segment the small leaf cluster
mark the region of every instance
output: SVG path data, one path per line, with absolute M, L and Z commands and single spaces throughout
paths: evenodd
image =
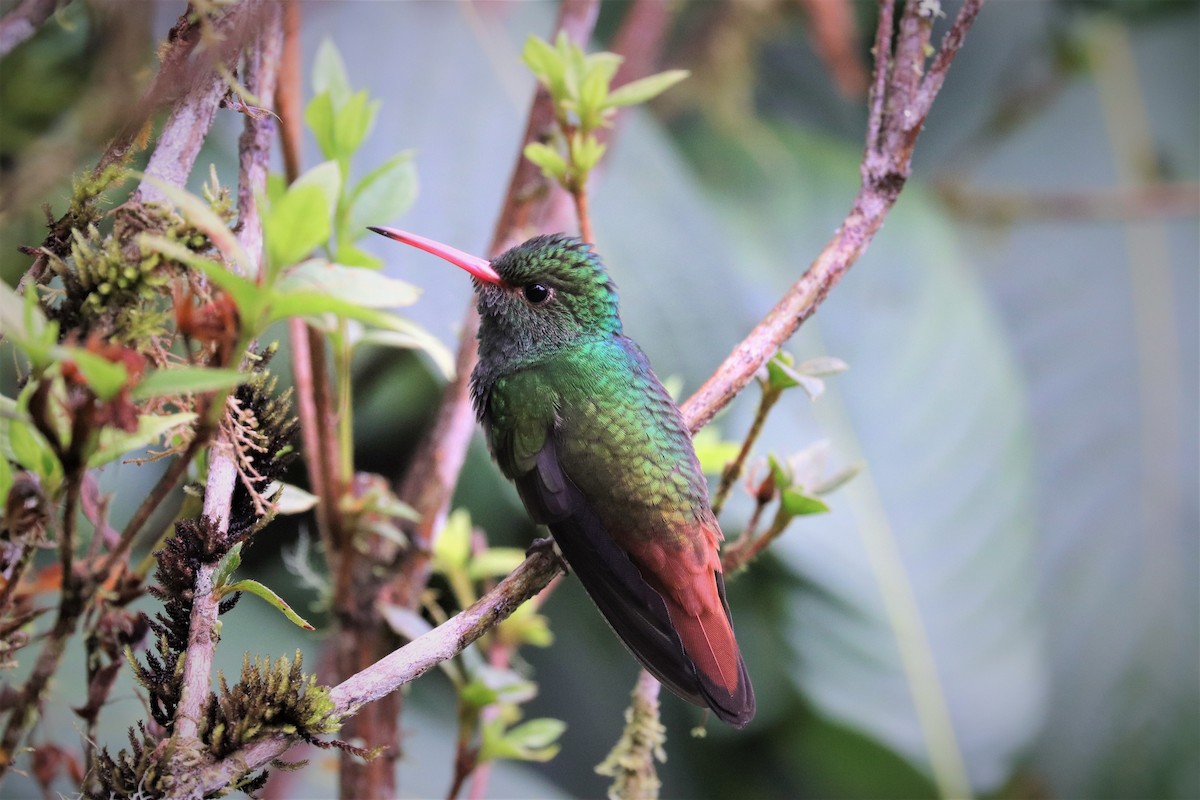
M 549 91 L 554 105 L 558 129 L 556 143 L 534 142 L 525 147 L 524 155 L 541 169 L 547 177 L 562 184 L 567 190 L 575 193 L 584 190 L 589 172 L 600 162 L 606 148 L 596 135 L 599 130 L 609 125 L 617 109 L 646 102 L 687 77 L 686 70 L 670 70 L 630 82 L 614 90 L 611 83 L 623 59 L 617 54 L 606 52 L 587 54 L 561 30 L 553 45 L 533 35 L 527 39 L 522 55 L 523 61 L 542 85 Z
M 832 473 L 826 472 L 831 450 L 829 441 L 821 441 L 785 459 L 772 453 L 767 454 L 765 475 L 760 477 L 761 470 L 752 470 L 745 484 L 756 505 L 751 520 L 739 538 L 725 549 L 723 560 L 728 570 L 743 567 L 784 531 L 796 517 L 829 512 L 830 508 L 822 497 L 835 491 L 855 476 L 860 468 L 852 465 Z M 753 436 L 757 435 L 770 411 L 787 391 L 799 387 L 814 401 L 825 391 L 824 377 L 845 371 L 848 367 L 842 360 L 830 357 L 815 358 L 797 364 L 791 354 L 780 350 L 757 376 L 762 393 L 751 438 L 741 450 L 737 461 L 728 463 L 724 477 L 727 486 L 737 474 Z M 776 501 L 777 505 L 769 526 L 760 534 L 756 527 L 766 508 Z
M 780 351 L 766 364 L 766 376 L 759 379 L 764 391 L 779 393 L 791 388 L 798 387 L 804 390 L 811 400 L 815 400 L 823 394 L 825 389 L 824 378 L 846 371 L 849 367 L 843 360 L 829 356 L 823 356 L 811 358 L 797 364 L 793 356 L 785 351 Z
M 289 189 L 288 195 L 301 184 L 301 195 L 286 201 L 291 207 L 273 221 L 287 237 L 266 237 L 280 242 L 278 246 L 292 249 L 284 263 L 292 263 L 327 242 L 331 258 L 342 265 L 379 268 L 381 261 L 355 246 L 369 225 L 387 224 L 410 208 L 417 194 L 417 178 L 411 152 L 401 152 L 378 166 L 353 185 L 350 180 L 351 160 L 374 126 L 380 103 L 370 99 L 367 90 L 352 91 L 342 58 L 330 40 L 323 41 L 316 52 L 312 76 L 314 96 L 306 108 L 305 119 L 326 161 L 310 170 Z M 328 211 L 321 220 L 315 210 L 318 201 L 314 189 L 322 191 Z M 269 185 L 273 209 L 281 182 L 274 180 Z M 300 218 L 309 224 L 305 230 L 295 227 Z
M 481 655 L 478 648 L 502 648 L 513 654 L 522 646 L 548 647 L 553 639 L 545 617 L 538 613 L 535 602 L 526 602 L 481 639 L 479 644 L 464 651 L 456 662 L 444 662 L 443 667 L 456 687 L 459 699 L 459 722 L 461 735 L 477 742 L 473 753 L 478 764 L 498 759 L 544 761 L 554 758 L 558 751 L 557 741 L 565 729 L 565 724 L 556 719 L 540 718 L 522 722 L 521 705 L 536 696 L 538 686 L 513 669 L 494 666 Z M 475 602 L 490 582 L 511 572 L 524 560 L 525 554 L 517 548 L 483 546 L 483 537 L 476 537 L 467 511 L 459 509 L 452 512 L 434 544 L 432 563 L 433 571 L 445 579 L 457 605 L 464 609 Z M 485 718 L 482 712 L 487 706 L 495 710 Z
M 856 466 L 847 467 L 832 474 L 825 473 L 831 450 L 829 442 L 822 440 L 786 459 L 782 459 L 772 453 L 768 455 L 769 474 L 767 481 L 780 500 L 780 513 L 788 518 L 815 513 L 827 513 L 830 509 L 821 497 L 835 491 L 854 477 L 860 469 Z M 778 396 L 790 389 L 799 387 L 814 401 L 825 391 L 824 378 L 848 370 L 848 365 L 840 359 L 826 356 L 811 358 L 797 364 L 792 354 L 781 350 L 766 365 L 766 376 L 759 379 L 765 397 L 771 395 Z M 765 488 L 761 485 L 757 493 L 762 494 Z
M 135 402 L 135 392 L 146 367 L 145 357 L 131 349 L 93 336 L 84 344 L 60 342 L 60 322 L 46 318 L 36 300 L 36 291 L 33 287 L 22 297 L 5 285 L 0 285 L 0 328 L 26 361 L 27 377 L 16 398 L 0 397 L 0 496 L 6 496 L 13 482 L 12 465 L 37 477 L 48 496 L 55 497 L 68 472 L 99 466 L 131 450 L 159 440 L 165 433 L 191 419 L 191 415 L 162 416 L 142 413 Z

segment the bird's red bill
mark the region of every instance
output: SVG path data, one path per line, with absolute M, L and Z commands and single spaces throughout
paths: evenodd
M 393 228 L 371 226 L 369 230 L 403 243 L 416 247 L 441 258 L 463 269 L 481 281 L 497 284 L 502 282 L 499 275 L 485 259 L 465 253 L 455 248 L 419 235 Z

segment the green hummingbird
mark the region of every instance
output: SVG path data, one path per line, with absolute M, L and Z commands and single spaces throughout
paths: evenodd
M 472 397 L 492 454 L 504 474 L 514 482 L 533 520 L 548 526 L 563 555 L 613 630 L 642 665 L 674 693 L 739 728 L 748 723 L 756 711 L 753 690 L 732 629 L 718 548 L 723 536 L 710 506 L 707 486 L 684 419 L 637 344 L 623 334 L 615 287 L 591 245 L 562 234 L 537 236 L 489 261 L 417 235 L 389 228 L 371 227 L 373 231 L 441 257 L 472 274 L 479 313 L 479 361 L 472 374 Z

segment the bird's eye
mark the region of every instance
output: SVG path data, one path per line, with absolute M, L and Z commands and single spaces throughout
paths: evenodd
M 540 283 L 531 283 L 523 286 L 523 293 L 526 300 L 530 303 L 535 305 L 543 303 L 549 298 L 551 291 L 548 287 Z

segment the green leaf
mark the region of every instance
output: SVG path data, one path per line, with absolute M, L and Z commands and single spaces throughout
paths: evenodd
M 496 702 L 498 695 L 496 691 L 479 680 L 470 680 L 459 689 L 459 699 L 463 705 L 478 708 L 482 708 Z
M 525 748 L 543 748 L 555 743 L 565 731 L 567 725 L 563 721 L 551 718 L 536 718 L 514 727 L 507 732 L 507 739 Z
M 528 645 L 538 647 L 547 647 L 553 643 L 554 638 L 546 617 L 538 612 L 537 604 L 527 601 L 520 606 L 506 619 L 496 627 L 501 640 L 517 646 Z
M 521 564 L 526 558 L 525 552 L 519 548 L 503 547 L 490 547 L 469 560 L 468 573 L 472 580 L 481 580 L 486 578 L 501 577 L 509 574 Z
M 530 34 L 527 38 L 521 51 L 521 59 L 538 80 L 548 88 L 556 80 L 562 80 L 563 64 L 556 49 L 540 37 Z
M 586 61 L 582 49 L 572 42 L 565 31 L 560 30 L 556 38 L 555 45 L 558 56 L 563 66 L 561 95 L 556 98 L 561 103 L 565 100 L 575 101 L 579 97 L 581 81 L 586 71 Z
M 781 504 L 784 510 L 791 515 L 796 516 L 824 513 L 828 513 L 830 510 L 828 505 L 818 498 L 812 497 L 794 488 L 786 488 L 781 491 Z
M 384 330 L 374 329 L 364 332 L 354 344 L 370 344 L 401 349 L 414 349 L 425 353 L 437 368 L 444 378 L 449 379 L 453 377 L 455 369 L 455 356 L 442 341 L 415 323 L 400 317 L 395 317 L 396 327 Z
M 223 596 L 237 592 L 244 592 L 255 595 L 265 600 L 271 605 L 284 614 L 286 618 L 294 624 L 306 630 L 314 630 L 313 626 L 296 613 L 290 606 L 271 589 L 257 581 L 246 579 L 228 585 L 219 593 Z
M 553 180 L 561 182 L 566 175 L 567 165 L 565 160 L 558 150 L 546 144 L 539 142 L 531 142 L 524 148 L 523 153 L 525 157 L 541 169 L 545 176 Z
M 47 321 L 36 301 L 36 293 L 32 289 L 26 291 L 24 295 L 18 293 L 5 282 L 0 281 L 0 334 L 23 346 L 25 342 L 41 340 L 47 328 Z
M 342 228 L 338 234 L 339 238 L 333 260 L 341 265 L 351 267 L 359 267 L 377 271 L 384 265 L 382 260 L 351 243 L 353 237 L 346 228 Z
M 317 496 L 293 484 L 283 482 L 272 484 L 266 492 L 267 496 L 272 496 L 275 492 L 280 491 L 276 500 L 275 511 L 281 515 L 289 515 L 303 513 L 315 507 L 320 500 Z
M 87 464 L 89 468 L 95 468 L 115 460 L 133 451 L 138 450 L 156 443 L 173 430 L 193 422 L 197 415 L 191 411 L 162 415 L 139 415 L 137 429 L 133 432 L 128 432 L 112 427 L 106 427 L 100 433 L 96 449 L 89 458 Z
M 128 381 L 128 372 L 123 364 L 111 361 L 79 347 L 64 346 L 55 349 L 59 358 L 73 362 L 85 379 L 89 387 L 99 399 L 106 401 L 115 398 Z
M 522 53 L 522 60 L 534 75 L 551 93 L 556 100 L 562 96 L 564 65 L 558 51 L 548 43 L 535 35 L 530 35 L 526 40 Z
M 589 132 L 601 126 L 603 120 L 602 113 L 605 109 L 609 85 L 615 71 L 620 62 L 620 58 L 592 61 L 599 55 L 614 55 L 612 54 L 595 54 L 589 57 L 589 67 L 581 82 L 577 109 L 581 129 L 585 132 Z
M 202 257 L 176 242 L 156 234 L 141 233 L 138 237 L 138 242 L 143 251 L 158 252 L 170 259 L 184 264 L 202 273 L 215 285 L 228 294 L 238 308 L 242 323 L 256 332 L 268 290 L 255 282 L 230 271 L 222 264 Z
M 607 107 L 617 107 L 635 105 L 648 101 L 688 77 L 690 73 L 686 70 L 677 70 L 666 71 L 629 82 L 609 93 L 607 100 Z
M 13 482 L 13 472 L 8 458 L 0 454 L 0 500 L 6 501 L 11 490 Z M 0 430 L 2 430 L 3 422 L 0 422 Z
M 278 173 L 269 173 L 266 180 L 265 194 L 268 206 L 272 205 L 278 202 L 286 193 L 288 186 L 285 176 Z
M 774 355 L 767 363 L 767 381 L 770 388 L 780 390 L 791 388 L 799 385 L 800 377 L 793 368 L 794 360 L 791 354 L 781 350 Z
M 15 462 L 22 468 L 37 475 L 42 481 L 48 494 L 52 493 L 63 478 L 62 467 L 49 444 L 24 413 L 17 410 L 16 404 L 10 398 L 1 398 L 5 401 L 0 410 L 0 455 Z
M 351 90 L 346 67 L 338 49 L 331 39 L 325 37 L 318 46 L 313 62 L 312 83 L 314 95 L 328 94 L 334 108 L 340 108 L 350 96 Z
M 354 189 L 350 198 L 346 233 L 356 238 L 363 235 L 367 226 L 387 224 L 410 209 L 415 200 L 418 190 L 417 174 L 410 150 L 398 154 L 367 174 Z
M 464 569 L 470 554 L 470 544 L 472 529 L 469 513 L 463 509 L 455 509 L 449 516 L 445 524 L 433 543 L 433 569 L 446 574 Z
M 379 108 L 379 101 L 370 101 L 368 92 L 364 89 L 352 95 L 346 103 L 336 110 L 333 124 L 335 157 L 343 161 L 348 160 L 357 150 L 372 128 Z
M 183 394 L 209 392 L 235 388 L 247 380 L 248 374 L 232 369 L 223 369 L 189 366 L 183 366 L 157 370 L 146 375 L 133 390 L 132 395 L 135 400 L 143 400 L 155 397 Z
M 332 209 L 327 199 L 325 189 L 314 183 L 304 185 L 292 185 L 278 204 L 271 207 L 263 217 L 263 230 L 270 275 L 274 276 L 283 268 L 308 257 L 315 248 L 328 241 L 331 231 L 331 217 Z
M 336 160 L 328 160 L 313 167 L 302 174 L 287 188 L 287 192 L 294 191 L 299 187 L 313 185 L 318 186 L 324 194 L 328 208 L 333 211 L 337 206 L 341 195 L 343 180 L 341 169 Z
M 792 468 L 786 461 L 778 459 L 774 453 L 769 453 L 767 457 L 768 461 L 768 467 L 771 471 L 776 486 L 781 490 L 788 487 L 792 486 L 795 480 Z
M 556 755 L 560 749 L 556 742 L 566 728 L 565 723 L 552 719 L 534 719 L 505 731 L 503 720 L 497 720 L 483 726 L 479 760 L 483 762 L 504 759 L 527 761 L 548 761 Z
M 222 218 L 216 213 L 206 201 L 175 185 L 151 176 L 138 174 L 137 176 L 149 182 L 175 204 L 183 217 L 202 231 L 229 262 L 235 266 L 240 275 L 251 277 L 257 273 L 257 263 L 246 251 Z
M 606 145 L 602 143 L 593 134 L 588 134 L 579 138 L 573 152 L 575 169 L 579 172 L 585 174 L 596 166 L 606 151 Z
M 278 289 L 279 294 L 318 292 L 328 297 L 367 308 L 388 308 L 411 305 L 418 299 L 421 291 L 411 284 L 382 274 L 378 271 L 357 267 L 350 267 L 313 258 L 296 266 L 280 281 Z
M 230 549 L 222 559 L 213 577 L 213 587 L 223 593 L 233 575 L 240 566 L 242 544 L 240 541 Z
M 267 317 L 267 323 L 291 317 L 310 317 L 319 318 L 327 314 L 355 320 L 381 328 L 390 329 L 399 326 L 402 320 L 393 314 L 376 309 L 364 307 L 337 297 L 315 292 L 297 290 L 276 294 L 272 299 Z
M 35 370 L 40 370 L 51 366 L 56 359 L 54 352 L 57 347 L 59 325 L 46 319 L 38 303 L 36 286 L 32 285 L 22 296 L 0 279 L 0 335 L 9 339 L 26 354 Z
M 335 114 L 334 103 L 329 93 L 323 93 L 315 96 L 306 107 L 304 116 L 306 124 L 312 132 L 322 154 L 327 159 L 337 159 L 335 136 Z

